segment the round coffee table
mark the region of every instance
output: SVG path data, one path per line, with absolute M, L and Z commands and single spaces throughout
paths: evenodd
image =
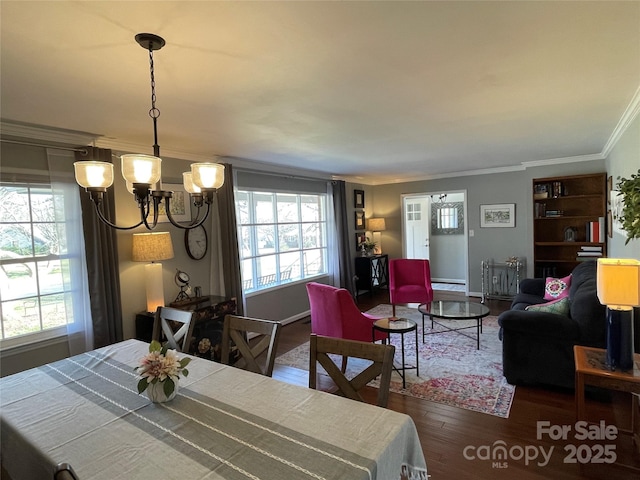
M 477 303 L 464 301 L 434 301 L 428 304 L 421 304 L 418 308 L 422 315 L 423 331 L 423 343 L 426 335 L 455 331 L 470 338 L 474 338 L 461 331 L 470 328 L 476 328 L 477 349 L 480 349 L 480 334 L 482 331 L 482 319 L 490 314 L 489 308 L 481 303 Z M 464 326 L 457 328 L 452 328 L 436 321 L 433 319 L 450 320 L 475 320 L 475 325 Z M 434 322 L 446 330 L 435 332 L 425 333 L 424 321 L 426 315 L 430 317 L 433 329 Z
M 416 375 L 419 375 L 418 348 L 418 342 L 417 323 L 411 319 L 393 317 L 391 318 L 384 318 L 376 320 L 373 324 L 372 333 L 372 338 L 375 342 L 375 332 L 376 330 L 390 334 L 401 334 L 401 354 L 402 362 L 401 367 L 392 366 L 402 378 L 403 384 L 403 388 L 406 388 L 406 383 L 405 374 L 406 370 L 416 369 Z M 416 366 L 405 366 L 404 334 L 412 331 L 415 331 L 416 353 Z

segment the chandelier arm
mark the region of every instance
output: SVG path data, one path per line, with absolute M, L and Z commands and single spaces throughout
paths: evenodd
M 145 227 L 149 230 L 153 230 L 156 228 L 158 220 L 158 207 L 162 197 L 159 197 L 155 195 L 152 195 L 153 207 L 153 223 L 151 224 L 148 223 L 148 218 L 151 208 L 151 203 L 147 198 L 146 205 L 146 209 L 140 204 L 141 219 L 141 223 L 144 223 Z M 168 203 L 167 205 L 167 213 L 168 211 Z
M 176 227 L 181 229 L 188 230 L 196 228 L 202 225 L 208 217 L 210 210 L 210 204 L 207 204 L 207 209 L 204 216 L 201 220 L 197 220 L 191 223 L 186 225 L 180 223 L 174 220 L 170 213 L 167 209 L 167 216 L 172 225 Z
M 94 201 L 95 209 L 100 220 L 107 225 L 112 228 L 120 230 L 130 230 L 139 227 L 143 223 L 142 221 L 134 225 L 126 227 L 119 226 L 111 222 L 105 217 L 103 213 L 99 207 L 99 203 Z

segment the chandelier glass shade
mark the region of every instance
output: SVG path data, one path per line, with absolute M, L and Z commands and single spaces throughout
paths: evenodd
M 200 162 L 192 164 L 190 172 L 183 173 L 184 186 L 197 210 L 196 219 L 186 225 L 173 220 L 170 203 L 174 192 L 157 189 L 157 185 L 161 185 L 161 167 L 160 148 L 157 142 L 157 120 L 161 111 L 156 107 L 155 82 L 153 52 L 165 46 L 165 40 L 154 34 L 142 33 L 135 36 L 137 43 L 149 51 L 151 78 L 152 103 L 149 114 L 153 121 L 154 145 L 153 144 L 154 155 L 136 154 L 126 154 L 121 156 L 121 169 L 127 188 L 133 195 L 140 211 L 140 222 L 129 226 L 118 226 L 107 219 L 102 210 L 104 194 L 114 181 L 114 167 L 112 163 L 95 161 L 81 161 L 74 163 L 76 182 L 90 194 L 99 218 L 110 227 L 122 230 L 133 229 L 143 225 L 149 230 L 153 230 L 157 225 L 160 205 L 164 203 L 164 210 L 169 221 L 175 226 L 182 229 L 191 229 L 200 226 L 207 218 L 217 189 L 224 185 L 224 166 L 216 163 Z M 200 219 L 200 210 L 206 204 L 205 214 Z

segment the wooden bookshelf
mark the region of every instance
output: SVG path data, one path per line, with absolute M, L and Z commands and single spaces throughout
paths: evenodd
M 600 251 L 602 256 L 606 256 L 607 231 L 606 222 L 606 173 L 601 173 L 559 177 L 538 178 L 533 180 L 532 193 L 533 197 L 534 237 L 534 271 L 536 277 L 553 276 L 563 277 L 569 274 L 582 259 L 595 259 Z M 578 253 L 592 251 L 595 256 L 583 256 Z M 587 227 L 591 223 L 592 229 Z

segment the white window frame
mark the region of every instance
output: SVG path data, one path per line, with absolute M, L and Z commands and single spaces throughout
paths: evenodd
M 241 264 L 249 259 L 252 263 L 252 278 L 243 278 L 242 285 L 243 293 L 250 294 L 276 288 L 299 281 L 329 274 L 328 255 L 329 235 L 327 213 L 327 194 L 298 192 L 258 190 L 243 188 L 236 188 L 236 199 L 240 193 L 248 196 L 248 209 L 249 222 L 243 224 L 239 210 L 240 202 L 236 201 L 238 225 L 238 239 L 242 243 L 242 228 L 249 228 L 251 238 L 249 255 L 244 255 L 244 250 L 241 244 L 239 250 Z M 297 226 L 298 238 L 303 239 L 303 227 L 317 223 L 321 233 L 321 246 L 305 247 L 304 243 L 294 250 L 280 250 L 279 237 L 279 226 Z M 279 222 L 277 214 L 277 197 L 280 193 L 295 196 L 298 210 L 298 221 L 292 222 Z M 254 195 L 269 195 L 273 197 L 273 222 L 258 222 L 253 199 Z M 319 221 L 306 221 L 302 219 L 301 208 L 301 197 L 317 197 L 321 202 L 320 217 Z M 297 251 L 299 253 L 300 275 L 293 278 L 283 275 L 282 266 L 280 260 L 282 254 L 290 254 Z M 274 251 L 262 254 L 258 250 L 258 227 L 273 226 L 274 230 Z M 268 282 L 261 281 L 264 277 L 258 275 L 259 270 L 258 259 L 272 255 L 276 256 L 276 274 L 268 275 Z M 313 250 L 321 252 L 323 270 L 309 273 L 305 271 L 304 254 Z

